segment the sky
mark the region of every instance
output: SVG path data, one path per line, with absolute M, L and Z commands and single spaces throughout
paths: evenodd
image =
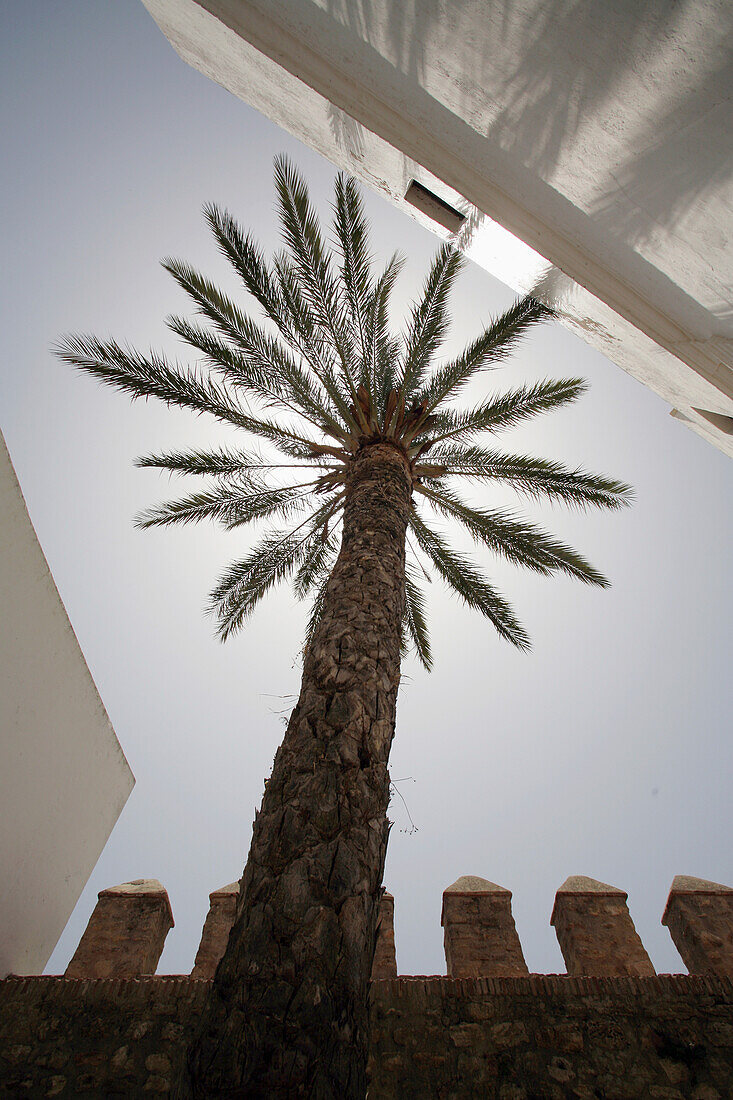
M 50 348 L 63 332 L 90 332 L 184 356 L 163 321 L 187 307 L 182 293 L 158 264 L 165 255 L 186 258 L 233 292 L 235 285 L 205 228 L 200 209 L 209 200 L 228 206 L 270 252 L 278 246 L 272 182 L 272 158 L 284 151 L 300 167 L 327 218 L 334 174 L 333 166 L 181 61 L 137 0 L 36 0 L 0 5 L 0 110 L 4 149 L 0 191 L 5 252 L 0 373 L 0 423 L 40 542 L 81 647 L 137 783 L 46 969 L 62 973 L 90 916 L 99 890 L 131 879 L 157 877 L 168 890 L 176 923 L 168 937 L 159 973 L 190 971 L 212 890 L 240 877 L 265 779 L 299 687 L 299 644 L 307 610 L 283 587 L 262 604 L 241 635 L 221 646 L 203 605 L 222 568 L 245 552 L 251 536 L 202 528 L 136 531 L 134 514 L 188 486 L 132 464 L 140 453 L 228 441 L 221 426 L 152 403 L 132 403 L 55 360 Z M 504 435 L 501 445 L 593 469 L 633 484 L 636 503 L 622 514 L 579 514 L 486 492 L 484 505 L 508 504 L 578 547 L 613 581 L 609 591 L 523 573 L 479 555 L 498 587 L 510 598 L 534 642 L 530 655 L 514 650 L 433 581 L 429 593 L 435 666 L 428 676 L 411 657 L 404 665 L 391 770 L 395 791 L 385 885 L 394 894 L 398 969 L 405 974 L 443 973 L 441 892 L 462 874 L 480 875 L 513 890 L 513 913 L 531 972 L 563 972 L 563 961 L 549 922 L 555 892 L 568 875 L 585 874 L 628 891 L 631 916 L 659 972 L 685 970 L 660 920 L 673 875 L 689 874 L 733 885 L 730 710 L 732 462 L 672 418 L 664 402 L 554 322 L 536 331 L 507 366 L 478 384 L 475 394 L 527 380 L 581 374 L 591 385 L 581 402 Z M 398 246 L 408 260 L 395 298 L 398 318 L 418 291 L 438 240 L 375 194 L 365 193 L 375 255 L 384 259 Z M 513 300 L 511 291 L 471 264 L 454 294 L 451 347 L 458 349 Z

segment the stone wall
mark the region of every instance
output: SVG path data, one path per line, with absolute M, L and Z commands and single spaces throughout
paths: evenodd
M 532 976 L 515 978 L 453 979 L 402 979 L 373 983 L 370 1100 L 404 1100 L 488 1098 L 506 1100 L 729 1100 L 733 1095 L 733 983 L 728 979 L 681 977 L 577 979 L 564 976 Z
M 168 932 L 174 925 L 168 894 L 157 880 L 137 880 L 99 892 L 97 904 L 73 957 L 66 970 L 66 977 L 121 978 L 155 974 Z
M 728 1100 L 733 1096 L 733 981 L 711 977 L 583 978 L 529 976 L 485 979 L 409 978 L 373 981 L 369 1100 L 465 1100 L 488 1097 L 505 1100 Z M 166 1096 L 211 983 L 187 977 L 94 980 L 39 977 L 0 981 L 0 1096 L 38 1098 Z
M 733 1096 L 733 890 L 715 883 L 683 876 L 674 880 L 663 918 L 692 975 L 657 976 L 631 920 L 623 890 L 580 876 L 570 877 L 557 893 L 552 919 L 569 973 L 565 975 L 528 975 L 512 914 L 510 891 L 475 876 L 464 876 L 444 892 L 442 909 L 448 977 L 397 977 L 391 895 L 383 897 L 372 985 L 372 1039 L 369 1100 L 456 1100 L 477 1097 L 499 1100 L 731 1100 Z M 237 883 L 213 892 L 192 976 L 152 976 L 172 919 L 167 895 L 158 881 L 148 879 L 103 891 L 65 977 L 10 978 L 0 983 L 0 1097 L 94 1097 L 168 1095 L 227 940 L 237 904 Z
M 170 1090 L 172 1076 L 207 994 L 209 984 L 186 976 L 127 979 L 11 978 L 0 982 L 0 1097 L 90 1097 L 166 1095 Z

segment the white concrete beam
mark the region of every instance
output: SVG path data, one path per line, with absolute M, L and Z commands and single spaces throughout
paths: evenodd
M 404 196 L 414 178 L 467 216 L 468 225 L 456 240 L 472 254 L 483 229 L 497 222 L 547 262 L 538 290 L 557 304 L 566 324 L 687 416 L 694 407 L 712 415 L 705 437 L 733 455 L 733 440 L 713 418 L 733 416 L 733 317 L 731 256 L 726 240 L 733 216 L 730 182 L 733 147 L 725 118 L 732 74 L 724 39 L 733 26 L 730 6 L 697 2 L 651 10 L 631 0 L 620 0 L 612 8 L 522 0 L 500 8 L 471 0 L 454 9 L 436 3 L 404 4 L 395 0 L 331 3 L 295 0 L 143 0 L 182 58 L 416 216 Z M 482 264 L 516 289 L 530 289 L 528 282 L 497 257 Z M 446 230 L 419 212 L 416 217 L 443 237 Z

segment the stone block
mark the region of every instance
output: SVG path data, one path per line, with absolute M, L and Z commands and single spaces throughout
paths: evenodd
M 209 894 L 210 907 L 203 927 L 201 939 L 191 974 L 191 978 L 204 979 L 213 979 L 217 967 L 224 953 L 235 917 L 240 885 L 238 881 L 229 884 Z
M 551 922 L 554 927 L 569 976 L 653 976 L 655 971 L 638 935 L 627 907 L 627 894 L 612 886 L 584 876 L 571 876 L 557 892 Z
M 444 945 L 448 977 L 469 978 L 527 975 L 528 971 L 511 911 L 511 891 L 476 876 L 463 876 L 444 892 L 441 920 L 444 931 Z
M 733 978 L 733 888 L 713 882 L 688 876 L 675 876 L 661 921 L 669 930 L 674 943 L 690 974 L 712 974 Z
M 371 977 L 373 980 L 380 979 L 391 979 L 397 977 L 397 973 L 394 930 L 394 897 L 386 891 L 381 896 L 377 937 Z
M 97 904 L 65 974 L 66 978 L 126 978 L 154 974 L 169 930 L 174 924 L 169 898 L 161 883 L 153 879 L 130 882 L 99 892 Z

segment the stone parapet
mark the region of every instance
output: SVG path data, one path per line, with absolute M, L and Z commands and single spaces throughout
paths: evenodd
M 519 976 L 528 973 L 511 910 L 511 892 L 487 880 L 474 876 L 463 876 L 443 893 L 441 923 L 444 929 L 444 947 L 448 976 L 456 978 L 474 978 L 488 976 Z
M 236 914 L 236 908 L 240 885 L 238 880 L 209 894 L 210 907 L 204 925 L 201 939 L 191 974 L 191 978 L 202 979 L 213 978 L 217 967 L 224 953 Z
M 728 1100 L 733 1094 L 733 980 L 709 977 L 589 978 L 533 975 L 521 978 L 403 978 L 373 982 L 371 993 L 371 1045 L 369 1095 L 374 1100 L 425 1100 L 445 1096 L 460 1100 L 604 1097 L 615 1100 Z M 0 980 L 0 1097 L 39 1099 L 51 1097 L 169 1096 L 208 995 L 211 983 L 182 976 L 88 981 L 41 977 Z
M 675 876 L 661 922 L 668 927 L 671 937 L 690 974 L 715 974 L 733 977 L 733 889 L 717 883 L 688 876 Z
M 191 977 L 206 980 L 213 978 L 218 964 L 224 953 L 236 914 L 236 906 L 239 893 L 239 882 L 234 882 L 209 894 L 210 907 L 205 922 Z M 375 952 L 372 973 L 372 979 L 392 978 L 397 976 L 394 930 L 394 897 L 385 891 L 381 897 Z
M 127 978 L 154 974 L 169 930 L 175 925 L 167 892 L 157 879 L 131 881 L 99 892 L 97 904 L 66 972 L 66 978 Z
M 570 976 L 653 976 L 655 971 L 630 917 L 625 891 L 585 876 L 572 876 L 558 889 L 551 918 Z M 158 880 L 138 880 L 100 892 L 98 903 L 66 972 L 67 977 L 129 977 L 154 973 L 173 919 L 167 894 Z M 512 915 L 510 890 L 475 876 L 464 876 L 444 891 L 441 919 L 449 978 L 520 977 L 529 973 Z M 688 876 L 677 876 L 673 882 L 663 919 L 690 972 L 733 977 L 733 888 Z M 236 882 L 213 891 L 192 973 L 194 979 L 211 979 L 224 952 L 235 917 L 239 886 Z M 373 981 L 397 977 L 394 926 L 394 897 L 385 891 L 381 899 L 372 975 Z
M 372 971 L 372 979 L 387 979 L 396 978 L 397 974 L 394 928 L 394 897 L 389 893 L 384 891 L 380 901 L 378 929 Z
M 393 898 L 384 894 L 370 998 L 371 1024 L 369 1095 L 374 1100 L 423 1100 L 441 1096 L 470 1100 L 491 1096 L 501 1100 L 603 1096 L 611 1100 L 724 1100 L 733 1097 L 733 978 L 729 970 L 733 923 L 733 889 L 701 880 L 676 878 L 663 918 L 694 975 L 655 975 L 630 919 L 624 891 L 590 879 L 574 877 L 558 891 L 552 918 L 569 969 L 566 975 L 528 975 L 511 914 L 511 892 L 482 879 L 462 878 L 444 893 L 443 920 L 450 977 L 375 977 L 394 970 Z M 212 985 L 202 974 L 214 970 L 233 918 L 237 884 L 214 891 L 193 976 L 120 976 L 125 967 L 151 974 L 172 921 L 166 892 L 155 880 L 128 884 L 103 892 L 67 974 L 76 966 L 85 979 L 43 977 L 0 980 L 0 1097 L 47 1097 L 172 1095 L 185 1053 Z M 89 979 L 101 970 L 117 977 Z M 484 973 L 467 977 L 469 965 Z
M 626 893 L 612 886 L 584 876 L 570 876 L 557 893 L 550 923 L 554 926 L 569 975 L 615 976 L 630 975 L 642 977 L 654 975 L 655 971 L 638 935 L 628 910 Z

